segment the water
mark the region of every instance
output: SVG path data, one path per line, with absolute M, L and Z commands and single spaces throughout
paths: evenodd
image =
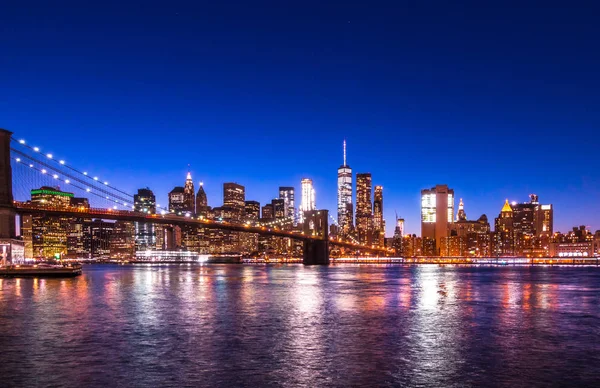
M 215 265 L 125 266 L 85 266 L 83 276 L 73 279 L 0 279 L 0 386 L 116 386 L 137 387 L 160 386 L 285 386 L 429 386 L 433 387 L 498 386 L 600 386 L 600 268 L 537 267 L 335 266 L 328 267 Z

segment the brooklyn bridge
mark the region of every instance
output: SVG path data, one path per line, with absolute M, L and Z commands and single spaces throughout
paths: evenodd
M 10 131 L 0 128 L 0 243 L 2 247 L 3 260 L 10 261 L 23 253 L 22 219 L 31 216 L 55 219 L 96 219 L 127 222 L 166 228 L 180 227 L 188 230 L 236 232 L 256 236 L 285 238 L 298 243 L 302 250 L 303 264 L 328 264 L 331 249 L 341 249 L 354 255 L 368 254 L 380 256 L 388 255 L 390 251 L 380 246 L 360 244 L 355 239 L 329 236 L 329 220 L 333 219 L 325 209 L 305 211 L 299 228 L 286 228 L 285 223 L 293 220 L 283 220 L 279 223 L 242 220 L 211 219 L 193 214 L 179 214 L 163 211 L 157 213 L 140 211 L 133 208 L 134 198 L 127 191 L 117 187 L 48 153 L 44 153 L 39 147 L 30 145 L 23 139 L 17 140 Z M 41 201 L 28 201 L 24 194 L 40 187 L 60 185 L 86 199 L 80 204 L 71 203 L 59 204 Z M 49 229 L 40 233 L 52 233 Z

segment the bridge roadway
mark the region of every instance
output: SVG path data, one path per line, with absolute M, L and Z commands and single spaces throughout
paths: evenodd
M 285 237 L 303 241 L 325 241 L 318 236 L 308 235 L 302 232 L 292 232 L 265 226 L 255 226 L 248 224 L 239 224 L 222 221 L 179 216 L 170 214 L 145 214 L 137 212 L 122 210 L 76 207 L 60 207 L 46 206 L 24 202 L 14 201 L 14 208 L 18 214 L 44 214 L 56 216 L 87 218 L 97 218 L 121 221 L 142 222 L 173 225 L 191 225 L 206 228 L 240 232 L 255 233 L 268 236 Z M 386 255 L 388 251 L 384 248 L 370 247 L 329 238 L 329 243 L 336 246 Z

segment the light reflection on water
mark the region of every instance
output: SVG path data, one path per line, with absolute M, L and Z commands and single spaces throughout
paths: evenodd
M 0 279 L 0 374 L 3 386 L 96 385 L 141 386 L 339 386 L 500 386 L 597 385 L 600 374 L 600 268 L 459 267 L 338 265 L 326 267 L 306 267 L 299 265 L 248 266 L 236 265 L 181 265 L 85 266 L 83 276 L 73 279 Z

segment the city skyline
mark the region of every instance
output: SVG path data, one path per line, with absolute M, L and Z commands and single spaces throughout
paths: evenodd
M 452 4 L 343 8 L 324 3 L 315 12 L 299 7 L 258 12 L 259 7 L 241 4 L 231 9 L 221 4 L 181 6 L 177 9 L 106 4 L 104 9 L 59 8 L 41 4 L 33 20 L 24 4 L 10 3 L 0 17 L 11 38 L 5 41 L 0 71 L 5 97 L 0 103 L 2 126 L 75 164 L 91 170 L 132 194 L 149 185 L 162 205 L 167 203 L 167 192 L 180 185 L 190 163 L 195 185 L 204 180 L 209 202 L 220 198 L 221 183 L 235 181 L 248 188 L 247 196 L 264 204 L 277 197 L 278 186 L 294 185 L 299 204 L 299 179 L 312 178 L 320 207 L 336 213 L 336 170 L 341 163 L 340 142 L 347 139 L 349 160 L 354 172 L 372 172 L 374 184 L 385 187 L 386 236 L 392 235 L 395 212 L 405 219 L 405 232 L 420 234 L 419 190 L 447 183 L 465 200 L 466 212 L 494 217 L 505 200 L 523 202 L 533 192 L 555 207 L 555 230 L 564 231 L 581 224 L 600 230 L 600 173 L 594 167 L 595 143 L 587 140 L 600 124 L 595 104 L 600 86 L 596 70 L 599 59 L 589 32 L 597 28 L 591 12 L 520 5 L 519 11 L 494 7 L 491 20 L 483 4 L 458 13 Z M 455 15 L 458 28 L 447 34 L 447 15 Z M 92 166 L 90 154 L 104 157 L 102 166 Z

